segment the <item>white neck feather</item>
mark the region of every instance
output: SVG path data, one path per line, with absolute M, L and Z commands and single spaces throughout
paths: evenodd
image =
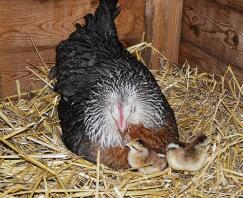
M 86 131 L 92 141 L 98 143 L 101 147 L 105 148 L 110 147 L 125 146 L 126 143 L 122 137 L 118 129 L 114 119 L 110 112 L 109 106 L 113 103 L 119 100 L 121 96 L 120 94 L 113 92 L 107 92 L 106 96 L 102 102 L 98 103 L 94 103 L 90 102 L 91 106 L 86 109 L 86 115 L 85 124 L 87 128 Z M 125 100 L 129 103 L 136 107 L 136 111 L 132 113 L 128 120 L 128 124 L 134 124 L 143 123 L 145 127 L 157 127 L 154 122 L 154 118 L 156 113 L 156 109 L 152 108 L 153 105 L 147 101 L 140 101 L 139 95 L 132 89 L 127 90 L 128 87 L 125 87 L 121 92 Z M 162 123 L 162 115 L 159 115 Z

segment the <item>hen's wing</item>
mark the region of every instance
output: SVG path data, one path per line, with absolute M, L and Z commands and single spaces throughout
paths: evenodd
M 101 163 L 105 164 L 107 166 L 112 168 L 116 170 L 129 168 L 128 159 L 128 153 L 129 149 L 126 147 L 113 147 L 115 148 L 104 149 L 106 150 L 101 150 Z

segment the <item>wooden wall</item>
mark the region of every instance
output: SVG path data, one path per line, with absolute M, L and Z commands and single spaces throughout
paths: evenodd
M 237 74 L 238 79 L 243 83 L 243 0 L 184 0 L 184 6 L 182 0 L 119 0 L 122 10 L 116 22 L 117 24 L 119 37 L 127 47 L 140 41 L 142 37 L 143 31 L 147 31 L 146 39 L 150 41 L 173 61 L 176 61 L 178 56 L 175 53 L 179 47 L 179 63 L 183 63 L 187 59 L 192 66 L 197 66 L 203 71 L 207 71 L 217 73 L 223 73 L 228 64 L 232 65 L 234 70 Z M 98 4 L 98 0 L 0 0 L 0 98 L 11 95 L 16 93 L 15 82 L 19 78 L 22 91 L 28 91 L 31 74 L 25 67 L 29 65 L 25 62 L 28 60 L 35 64 L 41 64 L 40 60 L 35 52 L 29 37 L 30 33 L 45 62 L 55 63 L 55 47 L 59 42 L 67 37 L 73 29 L 76 22 L 83 22 L 83 16 L 90 12 L 94 12 Z M 151 58 L 150 62 L 155 63 L 152 68 L 158 68 L 158 63 Z M 181 12 L 183 6 L 182 24 L 180 23 L 181 17 Z M 181 32 L 180 45 L 179 41 L 180 28 Z
M 192 66 L 198 66 L 203 71 L 207 71 L 217 73 L 223 73 L 228 65 L 231 64 L 239 80 L 243 83 L 243 0 L 184 0 L 184 7 L 182 23 L 182 29 L 180 49 L 179 62 L 182 63 L 187 59 Z
M 27 91 L 30 87 L 29 80 L 31 73 L 24 67 L 29 66 L 25 61 L 28 60 L 35 64 L 41 64 L 37 55 L 35 52 L 29 37 L 29 33 L 30 33 L 45 62 L 55 62 L 55 48 L 58 43 L 67 37 L 74 28 L 74 24 L 77 22 L 83 22 L 83 16 L 90 12 L 94 12 L 94 11 L 98 5 L 98 0 L 1 0 L 0 3 L 0 83 L 0 97 L 8 96 L 16 93 L 15 82 L 18 78 L 20 81 L 21 87 L 23 91 Z M 135 0 L 131 1 L 123 0 L 118 0 L 123 10 L 117 20 L 119 36 L 126 45 L 131 45 L 140 41 L 144 30 L 144 17 L 145 1 L 141 0 Z

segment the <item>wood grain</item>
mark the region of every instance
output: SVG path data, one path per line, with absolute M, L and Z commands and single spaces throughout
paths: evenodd
M 30 72 L 24 68 L 29 65 L 24 61 L 28 59 L 37 64 L 41 64 L 35 52 L 29 37 L 29 33 L 30 33 L 45 62 L 55 62 L 55 47 L 60 41 L 68 37 L 69 34 L 75 29 L 74 24 L 78 22 L 83 23 L 83 16 L 89 13 L 93 13 L 98 5 L 98 0 L 28 0 L 2 0 L 0 3 L 0 85 L 0 97 L 3 97 L 15 94 L 15 81 L 19 79 L 23 90 L 28 90 L 30 85 L 29 80 Z M 118 29 L 119 37 L 125 45 L 129 46 L 138 42 L 141 40 L 144 27 L 144 12 L 145 2 L 140 0 L 128 1 L 130 0 L 120 0 L 119 2 L 122 10 L 116 22 Z
M 222 0 L 185 0 L 182 27 L 182 32 L 180 50 L 180 63 L 183 63 L 187 59 L 192 66 L 199 66 L 200 70 L 221 74 L 224 72 L 228 64 L 232 65 L 233 69 L 237 74 L 239 80 L 243 83 L 243 11 L 240 11 L 243 6 L 243 1 L 238 0 L 234 1 Z
M 145 36 L 145 41 L 152 43 L 154 47 L 160 50 L 163 54 L 167 58 L 171 61 L 177 63 L 178 61 L 181 30 L 181 23 L 183 7 L 183 0 L 146 0 Z M 152 55 L 151 50 L 146 53 L 145 59 L 148 66 L 152 69 L 159 69 L 160 66 L 158 57 Z
M 187 59 L 191 67 L 199 67 L 199 71 L 203 72 L 207 71 L 211 73 L 220 74 L 224 74 L 224 73 L 227 69 L 227 65 L 223 60 L 217 59 L 213 56 L 202 50 L 193 44 L 189 43 L 183 39 L 181 41 L 180 54 L 184 55 L 179 57 L 179 62 L 184 63 L 186 58 Z M 242 81 L 242 69 L 239 67 L 233 66 L 233 71 L 234 71 L 237 78 L 241 83 Z
M 211 1 L 219 5 L 220 9 L 225 9 L 223 10 L 232 9 L 236 11 L 241 12 L 243 11 L 243 0 L 215 0 Z

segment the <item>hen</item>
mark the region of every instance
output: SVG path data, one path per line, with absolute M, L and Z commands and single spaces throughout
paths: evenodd
M 173 136 L 173 140 L 177 141 L 179 137 L 174 113 L 160 89 L 154 77 L 146 67 L 124 48 L 124 46 L 119 41 L 114 21 L 121 9 L 117 6 L 117 0 L 100 0 L 99 6 L 94 14 L 89 14 L 85 16 L 85 25 L 76 24 L 76 30 L 70 35 L 68 39 L 61 42 L 56 49 L 56 64 L 52 69 L 49 77 L 56 78 L 55 91 L 60 94 L 60 101 L 58 107 L 58 113 L 62 130 L 62 138 L 64 143 L 70 150 L 78 155 L 85 157 L 89 161 L 95 162 L 97 149 L 101 149 L 101 162 L 116 169 L 128 167 L 127 158 L 128 148 L 124 147 L 127 142 L 125 135 L 129 124 L 137 124 L 142 123 L 145 127 L 156 129 L 167 126 L 171 129 L 168 132 L 169 136 Z

